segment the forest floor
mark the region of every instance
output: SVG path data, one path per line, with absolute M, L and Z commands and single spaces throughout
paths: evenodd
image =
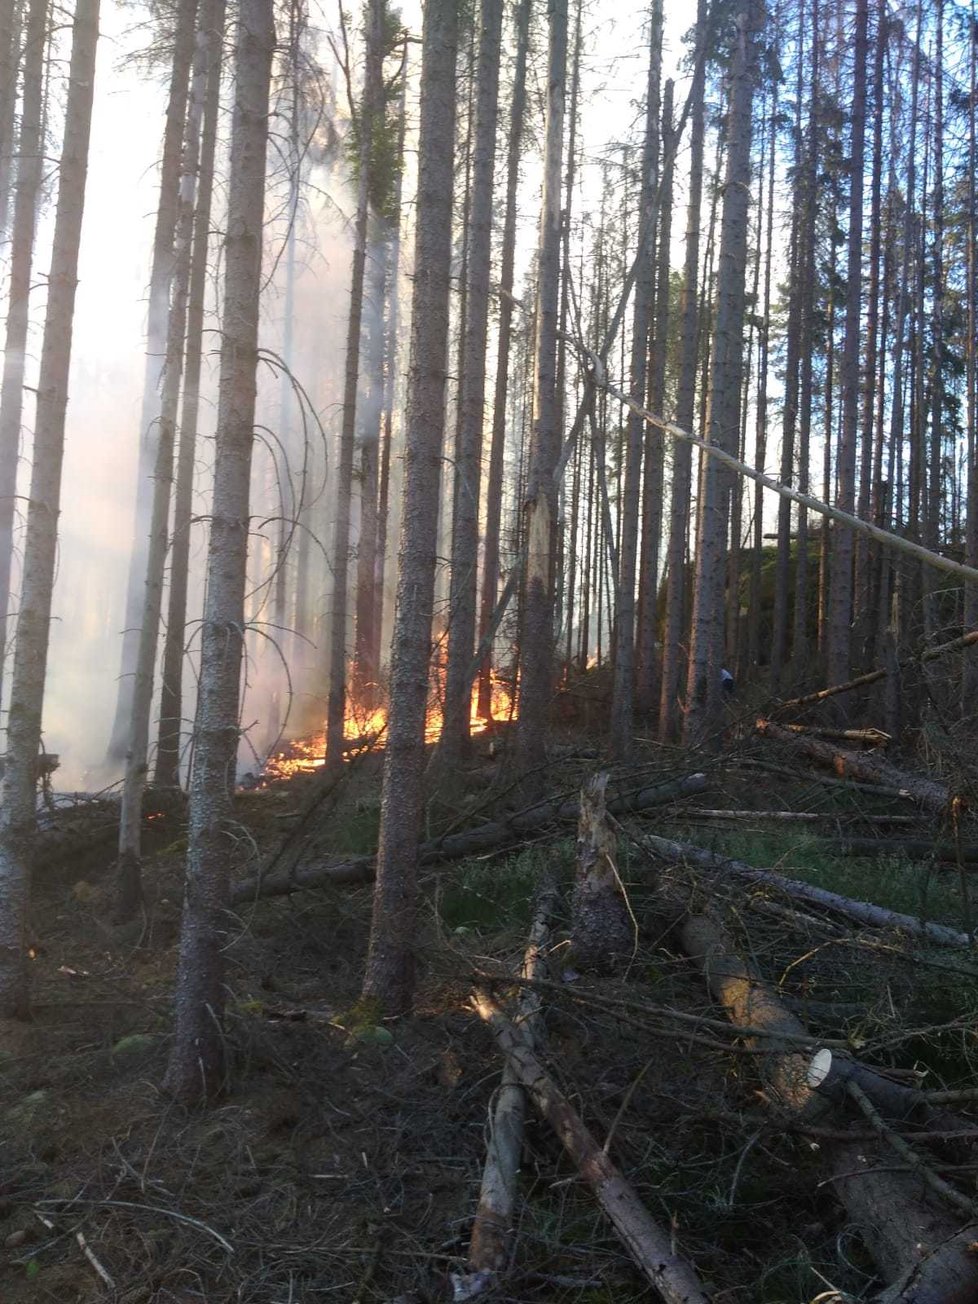
M 332 888 L 254 902 L 241 909 L 228 955 L 227 1091 L 210 1109 L 187 1113 L 160 1094 L 168 1043 L 185 839 L 177 817 L 168 817 L 146 866 L 147 907 L 138 923 L 120 929 L 107 922 L 111 856 L 42 870 L 35 901 L 34 1016 L 30 1024 L 3 1024 L 0 1057 L 0 1298 L 7 1304 L 31 1300 L 267 1304 L 448 1300 L 450 1274 L 463 1271 L 501 1062 L 492 1039 L 467 1003 L 477 978 L 501 981 L 519 967 L 541 868 L 556 868 L 565 887 L 573 879 L 573 829 L 550 830 L 531 844 L 423 872 L 420 991 L 413 1017 L 379 1028 L 355 1013 L 371 911 L 369 888 Z M 728 1304 L 797 1304 L 834 1289 L 860 1299 L 874 1290 L 873 1264 L 833 1194 L 815 1137 L 794 1131 L 768 1110 L 750 1047 L 738 1035 L 636 1012 L 629 1002 L 722 1020 L 698 973 L 676 947 L 657 910 L 658 885 L 676 871 L 656 865 L 640 846 L 643 829 L 696 842 L 837 890 L 961 926 L 961 882 L 955 872 L 902 860 L 838 859 L 805 829 L 750 820 L 730 826 L 698 820 L 679 804 L 621 824 L 618 865 L 636 922 L 635 953 L 615 973 L 567 981 L 554 950 L 555 989 L 546 993 L 547 1062 L 576 1108 L 714 1294 Z M 729 929 L 814 1034 L 845 1039 L 873 1064 L 926 1072 L 928 1085 L 975 1085 L 978 964 L 964 953 L 923 951 L 902 935 L 855 928 L 814 910 L 788 910 L 771 889 L 741 887 L 722 894 Z M 492 1299 L 602 1304 L 648 1298 L 649 1289 L 546 1125 L 529 1116 L 511 1272 Z M 819 811 L 838 826 L 908 808 L 907 802 L 829 783 L 748 738 L 709 762 L 709 807 Z M 371 849 L 378 818 L 379 765 L 366 757 L 317 826 L 317 838 L 340 854 Z M 307 777 L 240 797 L 243 873 L 275 845 L 318 780 Z M 443 822 L 488 810 L 490 756 L 484 741 L 472 784 L 432 817 Z M 572 792 L 597 762 L 570 743 L 554 766 L 553 787 Z M 690 772 L 690 758 L 649 745 L 639 774 L 664 778 Z M 953 1180 L 974 1195 L 975 1168 Z

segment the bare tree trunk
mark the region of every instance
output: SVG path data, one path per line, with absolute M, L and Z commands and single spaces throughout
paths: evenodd
M 120 820 L 116 914 L 120 920 L 132 917 L 141 902 L 141 847 L 142 801 L 148 766 L 148 752 L 166 558 L 178 406 L 183 367 L 192 258 L 194 216 L 202 121 L 211 55 L 211 44 L 220 45 L 221 33 L 213 27 L 213 0 L 203 0 L 200 29 L 196 39 L 190 99 L 185 124 L 177 221 L 174 232 L 174 264 L 159 426 L 146 557 L 145 591 L 135 671 Z
M 344 392 L 336 484 L 335 517 L 331 551 L 332 587 L 330 637 L 328 653 L 329 682 L 326 729 L 326 756 L 329 767 L 342 767 L 347 692 L 346 687 L 348 580 L 350 560 L 350 505 L 352 488 L 369 204 L 370 173 L 373 135 L 382 92 L 383 0 L 367 0 L 366 60 L 363 93 L 359 116 L 358 185 L 346 350 Z
M 530 9 L 530 0 L 520 0 L 516 15 L 516 54 L 508 135 L 506 196 L 502 235 L 498 340 L 489 467 L 486 490 L 486 526 L 483 544 L 483 569 L 479 624 L 480 638 L 484 637 L 491 623 L 498 592 L 500 565 L 500 541 L 507 405 L 509 392 L 510 353 L 512 329 L 515 248 L 519 168 L 526 102 L 526 71 Z M 484 660 L 479 676 L 478 709 L 481 718 L 490 718 L 492 705 L 491 652 Z
M 372 928 L 362 995 L 387 1014 L 409 1010 L 413 999 L 417 853 L 423 813 L 424 735 L 428 685 L 438 517 L 432 506 L 438 499 L 445 421 L 445 390 L 448 330 L 455 118 L 455 73 L 459 20 L 457 0 L 428 0 L 424 8 L 419 150 L 420 169 L 416 225 L 410 361 L 406 426 L 406 459 L 397 600 L 392 652 L 391 689 Z
M 837 466 L 837 506 L 852 514 L 856 505 L 856 458 L 858 437 L 862 264 L 862 251 L 866 94 L 867 33 L 868 15 L 867 0 L 856 0 L 854 47 L 854 68 L 850 150 L 850 182 L 845 334 L 840 379 L 842 394 L 842 425 Z M 828 601 L 827 675 L 830 682 L 840 682 L 847 678 L 850 670 L 854 543 L 852 531 L 837 524 L 831 535 L 831 567 Z
M 29 304 L 39 189 L 43 174 L 41 129 L 43 72 L 47 22 L 47 0 L 30 0 L 24 54 L 24 85 L 18 149 L 18 161 L 10 258 L 10 273 L 0 409 L 0 692 L 3 685 L 12 566 L 13 536 L 29 319 Z
M 662 543 L 665 443 L 660 431 L 645 425 L 645 469 L 642 506 L 642 539 L 640 552 L 637 651 L 639 674 L 636 697 L 640 714 L 647 719 L 652 716 L 660 697 L 660 658 L 657 646 L 658 621 L 659 561 Z M 655 309 L 650 348 L 649 405 L 653 412 L 664 412 L 670 320 L 671 245 L 674 163 L 677 129 L 673 121 L 674 82 L 670 79 L 665 82 L 661 127 L 663 170 L 659 203 L 659 228 Z
M 0 5 L 0 242 L 6 236 L 10 197 L 18 67 L 21 59 L 20 43 L 23 0 L 1 0 Z M 24 82 L 24 100 L 26 100 L 30 84 L 27 70 L 25 65 Z M 26 102 L 22 109 L 21 137 L 23 135 L 23 116 L 26 112 Z M 41 86 L 39 77 L 36 91 L 40 96 Z M 26 39 L 26 47 L 30 46 L 30 35 Z
M 160 194 L 155 227 L 150 278 L 143 398 L 140 421 L 132 554 L 130 560 L 117 701 L 107 754 L 110 761 L 122 762 L 128 749 L 135 672 L 140 634 L 147 561 L 147 542 L 145 523 L 150 517 L 160 409 L 160 387 L 164 370 L 173 261 L 173 248 L 179 201 L 179 176 L 190 73 L 193 58 L 198 0 L 178 0 L 172 68 L 161 159 Z
M 630 409 L 626 417 L 621 529 L 616 601 L 617 633 L 613 666 L 613 686 L 610 726 L 610 744 L 613 756 L 621 762 L 629 762 L 633 751 L 633 718 L 636 692 L 635 675 L 636 586 L 638 567 L 640 505 L 645 428 L 640 416 Z M 641 259 L 635 280 L 628 388 L 629 395 L 637 405 L 646 401 L 650 331 L 655 285 L 654 239 L 644 235 L 655 219 L 653 204 L 659 181 L 660 86 L 662 54 L 662 0 L 653 0 L 649 20 L 649 59 L 639 207 L 639 240 L 647 244 L 646 256 Z
M 749 194 L 752 104 L 757 61 L 755 39 L 763 21 L 763 0 L 746 0 L 739 13 L 732 67 L 725 184 L 720 242 L 717 299 L 710 378 L 708 441 L 730 452 L 738 437 L 743 353 L 743 333 Z M 720 706 L 720 656 L 723 640 L 725 554 L 730 494 L 730 472 L 710 458 L 703 473 L 699 511 L 698 544 L 684 734 L 687 742 L 703 742 L 715 728 Z
M 225 254 L 223 330 L 216 442 L 214 492 L 208 560 L 208 590 L 203 626 L 196 747 L 190 797 L 190 826 L 182 927 L 175 995 L 175 1033 L 164 1083 L 165 1091 L 190 1104 L 219 1090 L 223 1074 L 224 953 L 227 939 L 230 872 L 237 845 L 231 821 L 239 727 L 240 676 L 244 634 L 244 595 L 249 529 L 249 491 L 254 428 L 269 88 L 275 33 L 271 0 L 240 0 L 235 53 L 236 76 Z
M 978 168 L 978 131 L 975 126 L 978 113 L 978 17 L 974 0 L 969 10 L 971 31 L 969 55 L 970 106 L 968 118 L 968 193 L 966 275 L 966 307 L 967 335 L 965 349 L 966 375 L 967 483 L 966 538 L 966 559 L 969 565 L 978 567 L 978 415 L 978 367 L 976 361 L 978 322 L 978 276 L 976 272 L 976 248 L 978 244 L 978 188 L 975 181 Z M 966 710 L 973 711 L 978 691 L 978 666 L 969 661 L 964 670 L 962 681 L 962 695 Z M 964 621 L 966 628 L 978 628 L 978 585 L 966 584 L 964 591 Z
M 160 716 L 154 781 L 161 787 L 179 787 L 183 702 L 182 686 L 185 645 L 196 443 L 199 414 L 205 306 L 215 156 L 220 102 L 222 41 L 225 21 L 223 0 L 218 0 L 209 35 L 210 64 L 202 130 L 187 320 L 187 333 L 170 563 L 170 584 L 161 676 Z
M 466 315 L 462 328 L 465 339 L 465 367 L 461 380 L 459 423 L 455 455 L 451 564 L 450 615 L 441 756 L 446 766 L 458 766 L 467 748 L 471 710 L 471 663 L 475 642 L 478 564 L 478 527 L 484 418 L 492 223 L 492 200 L 503 0 L 482 0 L 480 11 L 471 200 L 467 239 L 467 283 Z
M 22 585 L 8 727 L 8 743 L 0 809 L 0 1016 L 26 1017 L 29 1004 L 28 956 L 26 943 L 30 894 L 30 858 L 36 830 L 37 753 L 40 742 L 60 502 L 65 420 L 79 249 L 85 197 L 99 17 L 99 0 L 78 0 L 75 10 L 64 135 L 40 369 Z
M 692 430 L 695 417 L 696 381 L 699 345 L 698 281 L 703 170 L 705 65 L 702 59 L 696 60 L 691 97 L 691 127 L 688 198 L 684 277 L 680 314 L 681 323 L 680 354 L 676 410 L 676 424 Z M 660 707 L 659 736 L 664 741 L 675 741 L 679 732 L 680 709 L 679 692 L 682 675 L 682 646 L 685 615 L 686 548 L 690 509 L 692 449 L 681 443 L 674 451 L 669 543 L 667 558 L 667 590 Z M 706 0 L 697 0 L 697 46 L 705 42 Z
M 553 688 L 554 653 L 553 636 L 554 554 L 557 502 L 554 474 L 560 451 L 556 381 L 556 341 L 559 301 L 561 168 L 568 25 L 567 0 L 550 0 L 549 22 L 548 82 L 534 346 L 535 364 L 532 435 L 524 510 L 525 593 L 520 634 L 521 665 L 517 737 L 521 767 L 531 788 L 534 780 L 528 776 L 542 765 L 546 752 L 546 731 Z

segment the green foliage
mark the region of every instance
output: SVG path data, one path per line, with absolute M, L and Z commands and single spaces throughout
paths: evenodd
M 371 126 L 371 141 L 368 163 L 368 198 L 372 212 L 386 222 L 397 220 L 396 199 L 403 163 L 400 149 L 401 117 L 400 105 L 403 73 L 401 59 L 404 31 L 400 11 L 385 6 L 382 39 L 382 103 L 373 116 Z M 355 180 L 359 179 L 361 160 L 361 127 L 363 102 L 352 123 L 344 145 L 345 155 Z

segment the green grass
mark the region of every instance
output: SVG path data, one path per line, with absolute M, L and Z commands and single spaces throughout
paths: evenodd
M 438 903 L 442 926 L 449 932 L 462 930 L 480 933 L 488 933 L 516 928 L 525 929 L 530 922 L 536 890 L 544 870 L 565 864 L 568 852 L 567 844 L 556 844 L 542 849 L 529 848 L 502 859 L 463 862 L 443 887 Z

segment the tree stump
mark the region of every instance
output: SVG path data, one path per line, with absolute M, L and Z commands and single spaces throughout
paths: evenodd
M 598 773 L 588 780 L 581 792 L 577 845 L 577 876 L 572 903 L 571 952 L 574 964 L 582 970 L 607 971 L 634 950 L 634 926 L 615 863 L 616 840 L 607 822 L 605 799 L 608 773 Z

